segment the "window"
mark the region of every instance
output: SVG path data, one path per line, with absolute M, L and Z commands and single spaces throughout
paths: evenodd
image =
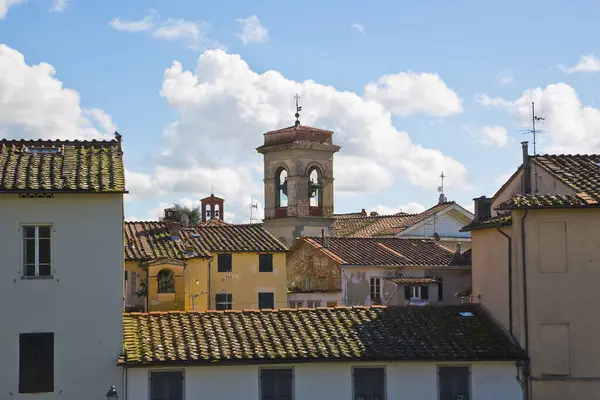
M 379 301 L 381 298 L 381 278 L 377 278 L 371 277 L 370 280 L 370 296 L 371 300 L 374 300 Z
M 259 272 L 273 272 L 273 255 L 271 254 L 259 254 Z
M 354 400 L 385 400 L 385 372 L 384 368 L 354 368 L 353 373 L 354 395 Z
M 442 301 L 443 299 L 443 284 L 441 280 L 438 280 L 438 301 Z
M 232 294 L 228 293 L 221 293 L 215 295 L 215 298 L 216 310 L 231 310 L 232 308 Z
M 289 308 L 302 308 L 303 306 L 303 301 L 290 301 L 289 304 Z
M 293 373 L 292 369 L 261 369 L 260 376 L 261 400 L 291 400 L 293 397 L 293 390 L 292 385 L 293 377 Z
M 218 254 L 218 272 L 231 272 L 232 270 L 232 255 L 230 254 Z
M 51 226 L 22 226 L 23 234 L 24 264 L 24 277 L 51 276 Z
M 20 334 L 19 341 L 19 393 L 45 393 L 54 391 L 54 333 L 27 333 L 25 334 Z
M 150 400 L 183 400 L 184 377 L 182 371 L 162 371 L 158 372 L 150 372 Z
M 258 305 L 259 309 L 274 309 L 274 293 L 270 292 L 260 292 L 262 293 L 258 293 Z
M 311 278 L 309 277 L 305 277 L 304 284 L 304 290 L 306 291 L 310 291 L 311 289 Z
M 307 300 L 307 307 L 309 308 L 313 308 L 320 307 L 321 305 L 321 301 L 319 300 Z
M 277 188 L 276 186 L 275 207 L 288 207 L 287 190 L 287 186 L 288 182 L 287 170 L 283 168 L 279 168 L 275 176 L 276 178 L 276 182 Z
M 162 269 L 164 270 L 159 271 L 157 275 L 158 289 L 158 293 L 175 293 L 175 282 L 174 275 L 172 271 L 167 269 Z
M 136 294 L 137 290 L 137 273 L 132 271 L 130 274 L 131 278 L 130 285 L 131 283 L 131 294 L 132 296 Z
M 438 370 L 438 380 L 439 400 L 453 400 L 457 399 L 466 400 L 470 400 L 470 372 L 468 366 L 440 366 Z
M 405 298 L 406 300 L 410 300 L 411 298 L 415 298 L 424 300 L 428 300 L 428 289 L 430 289 L 426 286 L 405 286 Z

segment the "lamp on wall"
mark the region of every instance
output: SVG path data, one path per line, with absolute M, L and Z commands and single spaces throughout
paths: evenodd
M 107 400 L 118 400 L 119 397 L 117 392 L 115 386 L 111 386 L 109 390 L 106 394 L 106 396 Z

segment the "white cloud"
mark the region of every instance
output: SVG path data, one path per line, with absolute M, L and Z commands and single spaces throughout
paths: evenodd
M 179 119 L 166 129 L 163 151 L 151 179 L 159 187 L 170 193 L 193 193 L 195 197 L 208 193 L 211 185 L 215 185 L 215 191 L 227 200 L 230 210 L 240 219 L 248 213 L 248 203 L 242 199 L 262 198 L 262 156 L 252 150 L 261 144 L 262 132 L 291 125 L 295 111 L 292 95 L 297 91 L 310 107 L 306 107 L 301 117 L 302 124 L 335 130 L 334 141 L 344 147 L 335 157 L 336 192 L 350 194 L 379 192 L 389 187 L 399 178 L 417 186 L 437 188 L 439 170 L 449 171 L 448 186 L 466 187 L 467 170 L 463 165 L 438 150 L 425 148 L 413 142 L 407 132 L 397 130 L 391 123 L 391 112 L 377 102 L 369 101 L 354 93 L 337 91 L 332 87 L 319 84 L 313 81 L 297 82 L 287 79 L 276 71 L 267 71 L 261 74 L 252 71 L 239 55 L 228 54 L 221 50 L 209 50 L 200 55 L 195 70 L 185 70 L 177 60 L 165 71 L 161 95 L 179 114 Z M 426 107 L 425 101 L 421 99 L 421 108 Z
M 69 0 L 54 0 L 53 2 L 53 6 L 52 11 L 56 12 L 60 12 L 64 11 L 68 4 Z
M 502 99 L 491 99 L 487 96 L 481 96 L 487 100 L 480 102 L 484 105 L 501 108 L 513 114 L 516 118 L 516 122 L 527 129 L 531 124 L 531 102 L 535 102 L 537 115 L 546 119 L 537 126 L 545 132 L 538 136 L 538 152 L 561 153 L 600 153 L 600 109 L 583 105 L 574 88 L 564 83 L 549 84 L 543 89 L 539 87 L 525 90 L 519 98 L 513 101 L 509 101 Z
M 496 76 L 496 80 L 499 85 L 504 86 L 505 86 L 513 82 L 514 78 L 514 74 L 507 72 L 509 71 L 502 71 Z
M 260 43 L 265 42 L 268 38 L 268 29 L 263 26 L 260 21 L 256 15 L 253 15 L 247 18 L 240 18 L 236 21 L 241 25 L 242 32 L 237 35 L 240 40 L 246 45 L 252 43 Z
M 473 214 L 475 213 L 475 211 L 474 202 L 472 202 L 466 205 L 460 205 L 464 208 Z
M 115 18 L 109 22 L 109 26 L 118 31 L 137 32 L 141 32 L 150 31 L 154 29 L 156 20 L 159 18 L 158 13 L 154 10 L 149 10 L 147 15 L 138 20 L 130 21 L 125 21 L 120 19 L 120 17 Z
M 23 0 L 0 0 L 0 20 L 4 19 L 10 7 L 16 5 L 21 4 L 25 1 Z
M 81 107 L 79 94 L 74 90 L 63 87 L 63 83 L 55 78 L 55 70 L 52 65 L 45 63 L 30 66 L 26 64 L 24 57 L 21 53 L 5 45 L 0 45 L 0 129 L 5 137 L 9 138 L 80 139 L 103 138 L 112 137 L 112 133 L 105 128 L 114 126 L 108 115 L 99 109 L 86 110 Z
M 480 104 L 485 106 L 504 109 L 509 110 L 514 107 L 514 103 L 500 98 L 492 98 L 485 94 L 477 95 L 476 101 Z
M 351 26 L 352 29 L 354 29 L 361 34 L 364 34 L 364 27 L 361 25 L 357 23 L 353 23 Z
M 487 147 L 504 147 L 508 140 L 508 132 L 504 127 L 496 125 L 491 126 L 482 126 L 476 129 L 469 129 L 471 133 L 475 140 Z
M 498 189 L 507 182 L 510 177 L 515 173 L 516 169 L 517 168 L 513 168 L 503 173 L 494 179 L 494 182 Z
M 182 40 L 188 43 L 189 47 L 194 49 L 198 49 L 200 44 L 204 41 L 205 32 L 210 28 L 209 24 L 202 21 L 190 21 L 182 19 L 168 19 L 163 23 L 154 31 L 153 36 L 166 40 Z
M 409 202 L 409 203 L 395 207 L 391 207 L 383 205 L 378 205 L 374 207 L 374 210 L 381 215 L 388 215 L 395 214 L 399 212 L 405 212 L 403 213 L 413 214 L 420 213 L 426 210 L 425 206 L 419 203 L 415 202 Z
M 579 72 L 600 72 L 600 60 L 591 53 L 588 54 L 581 57 L 577 64 L 571 67 L 567 67 L 563 65 L 559 65 L 558 67 L 568 74 Z
M 420 113 L 438 117 L 455 115 L 462 112 L 462 104 L 458 96 L 437 74 L 429 73 L 416 73 L 411 71 L 382 76 L 378 81 L 367 84 L 364 89 L 364 97 L 379 103 L 396 115 L 403 116 Z

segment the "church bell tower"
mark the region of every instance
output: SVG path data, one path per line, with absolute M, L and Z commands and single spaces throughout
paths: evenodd
M 301 108 L 298 104 L 299 98 L 296 94 L 296 120 L 293 126 L 265 133 L 263 145 L 256 150 L 264 156 L 264 198 L 265 210 L 264 227 L 288 247 L 293 245 L 295 239 L 301 236 L 321 236 L 323 229 L 328 235 L 333 224 L 334 200 L 333 155 L 342 148 L 332 143 L 333 132 L 301 125 L 299 119 Z

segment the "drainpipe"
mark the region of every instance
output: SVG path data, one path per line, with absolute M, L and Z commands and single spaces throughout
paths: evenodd
M 210 257 L 208 263 L 208 268 L 207 275 L 208 273 L 207 298 L 207 309 L 211 311 L 211 271 L 212 259 L 214 258 Z
M 512 266 L 512 246 L 511 237 L 499 228 L 496 230 L 501 234 L 507 239 L 508 249 L 508 282 L 509 288 L 508 286 L 509 304 L 509 331 L 512 338 L 514 339 L 513 326 L 513 301 L 512 278 L 513 269 Z
M 522 257 L 522 269 L 523 291 L 523 311 L 525 343 L 525 349 L 528 356 L 525 366 L 525 374 L 526 400 L 530 399 L 532 390 L 531 385 L 531 376 L 529 355 L 529 343 L 528 320 L 527 284 L 526 277 L 526 249 L 525 226 L 525 221 L 528 215 L 528 210 L 525 210 L 523 217 L 521 219 L 521 235 Z

